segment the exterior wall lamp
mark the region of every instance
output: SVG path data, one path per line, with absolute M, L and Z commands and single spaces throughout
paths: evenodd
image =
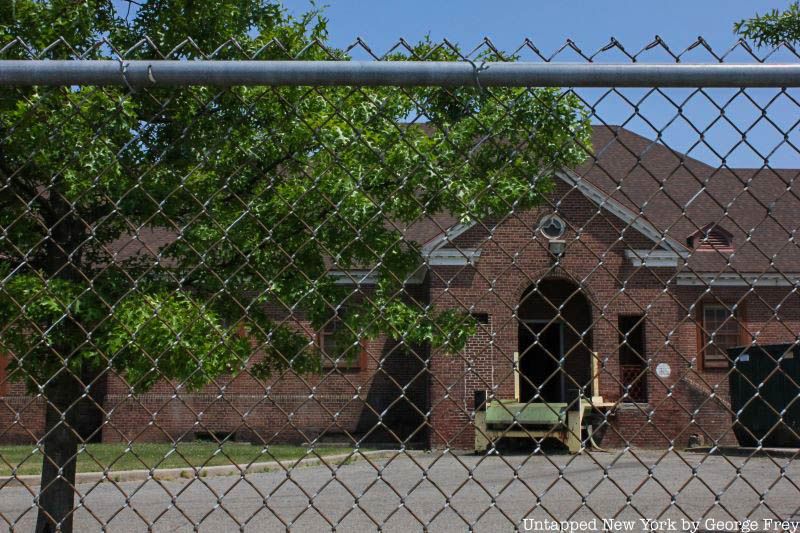
M 565 251 L 566 245 L 566 241 L 558 239 L 554 239 L 549 241 L 549 246 L 548 244 L 550 254 L 556 259 L 560 259 L 563 255 Z

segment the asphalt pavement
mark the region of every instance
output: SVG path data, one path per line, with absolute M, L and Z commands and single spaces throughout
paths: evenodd
M 384 531 L 502 531 L 589 527 L 637 531 L 652 529 L 680 531 L 695 527 L 700 530 L 742 531 L 742 525 L 758 525 L 753 531 L 765 530 L 769 519 L 800 520 L 800 467 L 787 458 L 710 456 L 703 454 L 633 450 L 625 452 L 601 452 L 575 456 L 522 454 L 486 457 L 435 452 L 351 463 L 336 467 L 320 465 L 268 473 L 159 481 L 108 482 L 78 485 L 80 507 L 76 515 L 76 531 L 242 531 L 370 531 L 380 529 Z M 35 521 L 34 488 L 6 487 L 0 490 L 0 520 L 15 531 L 31 531 Z

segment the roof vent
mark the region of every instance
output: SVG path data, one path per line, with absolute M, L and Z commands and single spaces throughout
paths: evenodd
M 709 224 L 688 237 L 688 244 L 692 249 L 700 251 L 732 251 L 732 234 L 719 226 L 713 224 Z

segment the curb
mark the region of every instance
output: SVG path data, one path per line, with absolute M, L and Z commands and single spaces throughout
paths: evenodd
M 685 451 L 692 453 L 702 453 L 716 455 L 750 457 L 758 457 L 795 458 L 800 453 L 800 449 L 796 448 L 768 448 L 764 447 L 760 448 L 750 447 L 722 446 L 714 447 L 704 446 L 706 447 L 697 447 L 687 448 Z
M 245 464 L 219 465 L 200 467 L 189 467 L 143 470 L 85 472 L 76 474 L 76 484 L 111 482 L 115 483 L 148 480 L 166 481 L 184 479 L 188 480 L 200 478 L 237 475 L 242 476 L 305 467 L 319 466 L 324 462 L 332 466 L 339 466 L 369 459 L 382 459 L 404 454 L 415 453 L 410 450 L 376 450 L 309 458 Z M 32 487 L 40 485 L 40 475 L 0 476 L 0 488 L 12 486 L 23 486 Z

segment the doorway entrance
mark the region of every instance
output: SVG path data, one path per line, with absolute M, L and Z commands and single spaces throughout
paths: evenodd
M 545 279 L 533 285 L 523 294 L 518 310 L 519 392 L 521 402 L 567 402 L 577 388 L 585 396 L 591 396 L 592 312 L 590 303 L 577 285 L 562 279 Z
M 559 371 L 563 354 L 564 331 L 562 321 L 550 322 L 542 320 L 530 320 L 520 323 L 520 350 L 519 354 L 520 380 L 520 401 L 525 402 L 537 401 L 544 402 L 561 402 L 566 395 L 566 382 L 564 373 Z

